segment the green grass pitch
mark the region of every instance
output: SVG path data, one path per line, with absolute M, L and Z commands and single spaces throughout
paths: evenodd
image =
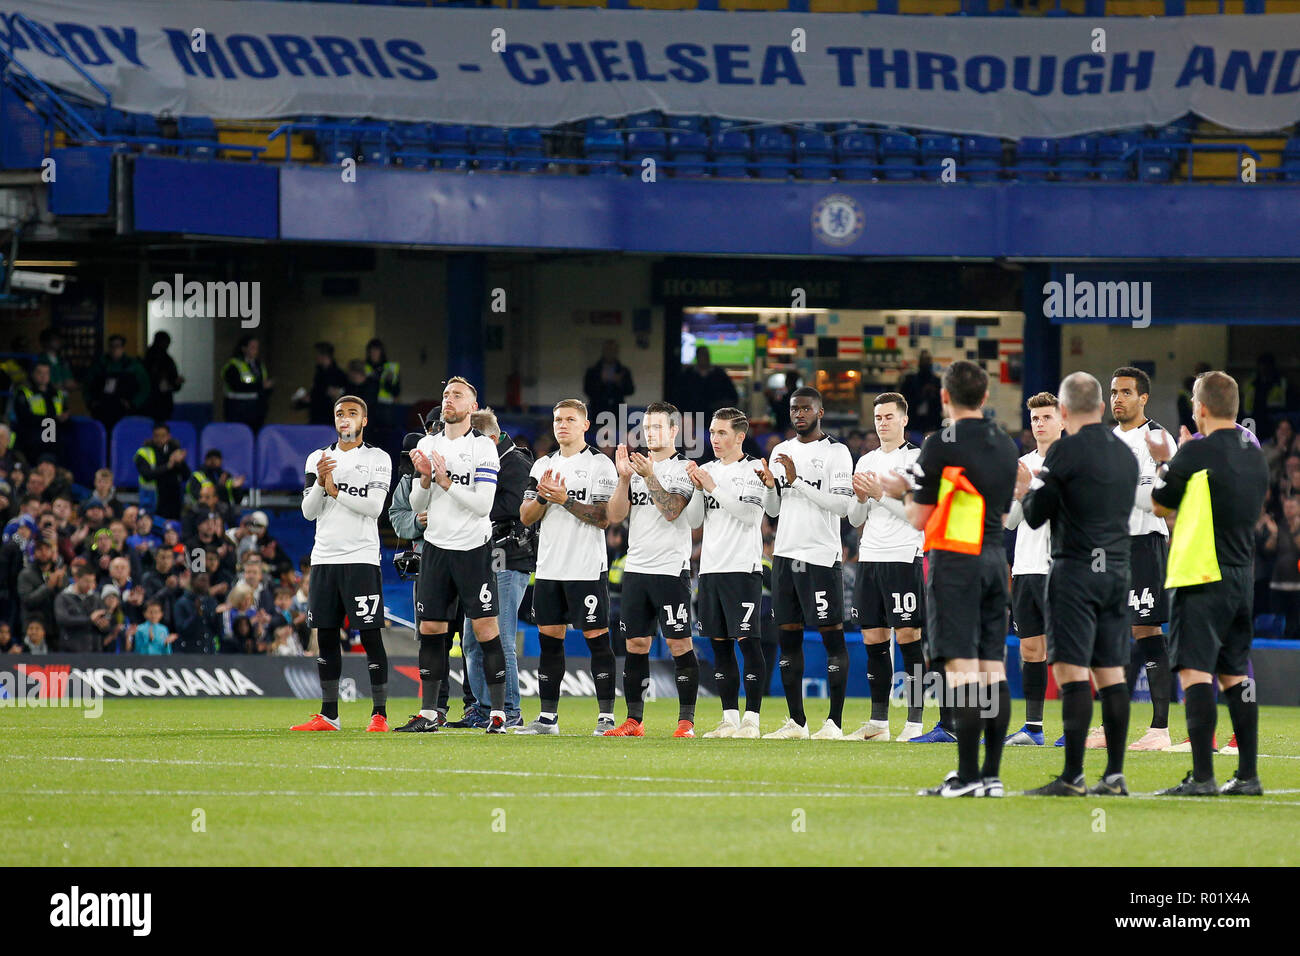
M 1189 754 L 1130 753 L 1126 768 L 1133 798 L 953 800 L 914 797 L 955 765 L 955 745 L 800 741 L 674 740 L 676 701 L 651 702 L 646 739 L 592 739 L 596 703 L 566 698 L 561 709 L 562 738 L 495 737 L 468 730 L 425 735 L 365 734 L 368 703 L 342 704 L 343 733 L 300 734 L 286 728 L 311 714 L 311 702 L 287 700 L 112 701 L 97 720 L 74 709 L 0 709 L 0 865 L 742 865 L 1298 865 L 1300 854 L 1300 708 L 1263 708 L 1261 718 L 1263 798 L 1166 799 L 1149 793 L 1179 781 L 1191 765 Z M 1061 768 L 1062 751 L 1049 745 L 1060 730 L 1057 703 L 1048 702 L 1048 747 L 1008 749 L 1002 771 L 1010 794 L 1042 783 Z M 785 717 L 782 699 L 767 699 L 762 729 L 773 730 Z M 718 716 L 716 699 L 701 701 L 699 733 L 711 728 Z M 867 701 L 851 700 L 844 723 L 855 728 L 867 714 Z M 1220 784 L 1233 774 L 1237 757 L 1219 756 L 1215 766 Z M 1095 781 L 1105 760 L 1101 752 L 1088 752 L 1087 775 Z M 1132 740 L 1144 729 L 1149 707 L 1135 704 Z M 412 711 L 414 700 L 390 703 L 395 719 Z M 1226 709 L 1220 708 L 1219 741 L 1231 735 Z M 813 700 L 809 720 L 819 725 L 826 702 Z M 1181 709 L 1174 707 L 1173 737 L 1184 737 Z

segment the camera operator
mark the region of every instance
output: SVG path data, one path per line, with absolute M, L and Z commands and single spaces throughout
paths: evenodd
M 518 612 L 536 561 L 536 538 L 532 529 L 524 526 L 518 517 L 534 459 L 529 450 L 518 447 L 507 433 L 502 432 L 492 409 L 486 407 L 471 414 L 471 428 L 496 441 L 500 464 L 495 497 L 490 515 L 492 523 L 493 567 L 496 573 L 499 599 L 498 622 L 506 663 L 506 727 L 522 726 L 517 663 Z M 476 710 L 486 723 L 490 708 L 483 652 L 477 641 L 464 641 L 466 672 L 466 681 L 477 701 Z

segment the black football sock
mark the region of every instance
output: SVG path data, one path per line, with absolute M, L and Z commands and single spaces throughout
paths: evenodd
M 342 666 L 340 636 L 340 628 L 318 628 L 317 633 L 319 655 L 317 659 L 318 670 L 322 691 L 322 705 L 320 713 L 324 717 L 334 720 L 338 720 L 338 688 Z
M 564 639 L 539 635 L 540 651 L 538 673 L 540 712 L 554 714 L 558 712 L 558 704 L 561 694 L 561 687 L 565 672 L 565 660 Z
M 781 652 L 779 662 L 782 683 L 785 693 L 790 718 L 800 725 L 806 725 L 807 721 L 803 706 L 803 693 L 804 655 L 803 648 L 804 636 L 802 630 L 781 630 L 780 643 Z
M 980 739 L 983 723 L 977 700 L 966 699 L 975 696 L 976 685 L 972 683 L 954 689 L 957 703 L 953 710 L 953 714 L 958 750 L 958 775 L 961 782 L 966 783 L 977 781 L 981 778 L 979 757 Z
M 1126 683 L 1121 682 L 1099 690 L 1103 726 L 1105 731 L 1107 748 L 1107 763 L 1104 776 L 1123 772 L 1124 758 L 1126 748 L 1130 716 L 1130 699 Z
M 445 647 L 446 635 L 432 635 L 421 634 L 418 657 L 419 672 L 421 680 L 421 711 L 436 711 L 447 671 Z
M 684 720 L 694 722 L 695 710 L 699 684 L 699 665 L 697 657 L 693 649 L 674 658 L 675 678 L 679 699 L 679 721 Z
M 634 653 L 629 651 L 625 657 L 624 674 L 624 692 L 628 718 L 641 722 L 644 718 L 645 696 L 649 689 L 650 669 L 648 653 Z
M 1238 779 L 1245 780 L 1257 777 L 1258 729 L 1258 705 L 1255 692 L 1255 681 L 1248 679 L 1222 692 L 1222 696 L 1226 699 L 1237 744 L 1239 761 L 1236 775 Z
M 1172 691 L 1172 677 L 1165 636 L 1160 633 L 1137 641 L 1138 649 L 1144 663 L 1149 686 L 1152 705 L 1151 729 L 1167 729 Z
M 1085 744 L 1093 707 L 1091 681 L 1085 680 L 1061 684 L 1060 691 L 1065 740 L 1065 765 L 1061 776 L 1071 783 L 1082 774 Z
M 435 670 L 435 676 L 438 681 L 438 692 L 435 709 L 445 715 L 448 709 L 450 693 L 450 668 L 451 654 L 456 636 L 449 631 L 437 636 L 441 650 L 441 659 L 440 670 Z M 469 708 L 473 703 L 473 696 L 469 684 L 468 677 L 463 668 L 462 681 L 462 695 L 464 707 Z
M 746 712 L 760 713 L 761 703 L 766 689 L 763 684 L 765 669 L 761 643 L 757 636 L 739 641 L 743 661 L 744 673 L 743 679 L 746 699 Z
M 1008 683 L 1004 678 L 986 689 L 987 693 L 986 700 L 994 712 L 983 717 L 985 757 L 981 773 L 982 777 L 998 777 L 1000 772 L 1000 763 L 1011 715 L 1011 697 Z
M 491 702 L 491 711 L 504 713 L 505 703 L 505 689 L 506 662 L 503 646 L 499 635 L 486 642 L 479 642 L 483 658 L 482 664 Z
M 828 717 L 837 727 L 843 724 L 843 711 L 849 674 L 849 657 L 842 627 L 823 632 L 822 637 L 827 656 L 829 703 Z
M 715 688 L 720 698 L 723 711 L 738 710 L 738 700 L 740 677 L 735 656 L 734 640 L 713 638 L 710 642 L 714 653 L 714 672 Z
M 880 644 L 865 644 L 867 659 L 867 679 L 871 702 L 871 720 L 888 720 L 889 692 L 892 685 L 892 663 L 890 651 L 891 644 L 887 641 Z
M 1026 725 L 1041 733 L 1042 729 L 1048 674 L 1048 665 L 1046 661 L 1036 661 L 1032 662 L 1022 662 L 1022 678 L 1026 709 Z
M 950 733 L 954 733 L 953 704 L 949 684 L 946 677 L 946 673 L 941 669 L 931 671 L 937 675 L 936 683 L 938 690 L 940 717 L 937 724 Z
M 1193 757 L 1193 776 L 1196 781 L 1202 782 L 1214 779 L 1213 760 L 1213 741 L 1217 720 L 1217 708 L 1213 684 L 1208 682 L 1193 685 L 1184 689 L 1186 723 Z
M 923 709 L 924 705 L 923 690 L 924 661 L 921 640 L 899 644 L 900 652 L 903 660 L 904 680 L 904 698 L 907 704 L 907 722 L 920 724 L 923 720 Z M 874 715 L 874 692 L 873 694 L 873 717 Z
M 606 632 L 591 638 L 586 638 L 591 660 L 592 670 L 600 714 L 612 714 L 614 709 L 616 660 L 613 652 L 609 633 Z M 563 673 L 563 664 L 561 659 L 561 680 Z
M 360 631 L 360 639 L 365 650 L 372 697 L 372 713 L 387 717 L 386 710 L 388 670 L 388 661 L 380 629 Z

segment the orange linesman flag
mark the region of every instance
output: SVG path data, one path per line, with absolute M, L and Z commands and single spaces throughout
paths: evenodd
M 937 504 L 926 524 L 924 536 L 924 550 L 936 549 L 976 555 L 981 552 L 985 509 L 985 501 L 959 466 L 947 466 L 942 471 Z

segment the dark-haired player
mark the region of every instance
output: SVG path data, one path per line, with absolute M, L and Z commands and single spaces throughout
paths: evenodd
M 856 465 L 853 481 L 854 499 L 847 514 L 851 525 L 862 527 L 857 578 L 855 582 L 854 610 L 866 647 L 871 709 L 870 719 L 847 738 L 880 742 L 890 741 L 888 713 L 893 674 L 890 634 L 892 628 L 903 659 L 905 698 L 909 706 L 906 722 L 896 741 L 910 741 L 924 734 L 922 684 L 924 665 L 921 638 L 924 615 L 924 584 L 921 554 L 923 535 L 909 523 L 902 502 L 885 495 L 880 476 L 895 471 L 910 471 L 920 450 L 906 439 L 907 401 L 899 392 L 885 392 L 874 398 L 873 416 L 880 447 L 863 455 Z
M 305 484 L 301 506 L 303 517 L 316 523 L 309 587 L 308 625 L 316 629 L 319 649 L 318 668 L 322 691 L 322 710 L 293 731 L 338 731 L 338 686 L 342 668 L 341 631 L 345 617 L 358 628 L 367 658 L 373 705 L 368 731 L 387 731 L 386 705 L 388 664 L 381 633 L 385 619 L 378 525 L 391 480 L 392 463 L 388 453 L 363 441 L 368 409 L 364 400 L 348 394 L 337 399 L 334 407 L 337 442 L 309 454 L 305 466 Z
M 409 496 L 412 510 L 427 513 L 417 590 L 416 614 L 420 633 L 420 667 L 423 700 L 420 712 L 399 731 L 424 732 L 438 729 L 436 703 L 441 683 L 448 679 L 445 649 L 450 621 L 459 619 L 460 608 L 471 621 L 475 638 L 482 645 L 484 673 L 492 703 L 487 734 L 505 733 L 504 701 L 506 664 L 497 623 L 497 578 L 492 566 L 491 522 L 489 517 L 495 498 L 499 460 L 494 440 L 472 428 L 470 414 L 478 409 L 475 388 L 462 377 L 452 377 L 444 387 L 442 407 L 443 431 L 422 438 L 411 456 L 417 475 Z
M 688 477 L 701 492 L 693 497 L 686 513 L 691 527 L 703 527 L 697 607 L 700 632 L 711 640 L 715 663 L 715 678 L 723 710 L 720 725 L 704 737 L 758 739 L 764 670 L 761 642 L 762 620 L 762 500 L 765 488 L 757 469 L 757 460 L 741 451 L 749 421 L 741 410 L 729 406 L 715 412 L 708 431 L 715 459 L 702 466 L 687 462 Z M 738 707 L 740 681 L 733 642 L 738 642 L 744 662 L 745 712 L 742 720 Z
M 1163 626 L 1169 619 L 1169 602 L 1164 587 L 1169 528 L 1165 520 L 1154 513 L 1151 495 L 1157 465 L 1148 448 L 1148 436 L 1157 437 L 1172 457 L 1176 447 L 1168 432 L 1146 416 L 1145 410 L 1150 394 L 1150 380 L 1146 372 L 1134 367 L 1120 367 L 1111 374 L 1110 401 L 1112 414 L 1117 423 L 1113 431 L 1134 452 L 1140 468 L 1136 496 L 1130 519 L 1131 582 L 1128 600 L 1133 636 L 1145 664 L 1152 706 L 1151 728 L 1129 748 L 1136 751 L 1166 750 L 1172 746 L 1167 725 L 1173 683 Z M 1104 728 L 1095 728 L 1088 736 L 1088 748 L 1105 748 Z
M 535 461 L 520 509 L 520 520 L 526 525 L 540 524 L 533 607 L 541 648 L 538 672 L 540 707 L 539 717 L 515 733 L 534 735 L 558 735 L 558 708 L 565 671 L 564 636 L 569 625 L 582 631 L 590 652 L 599 710 L 595 736 L 614 728 L 615 662 L 608 629 L 608 559 L 603 529 L 609 526 L 608 503 L 617 485 L 617 472 L 609 458 L 584 442 L 589 423 L 586 405 L 578 399 L 563 399 L 553 407 L 553 428 L 558 450 Z
M 652 402 L 646 409 L 641 426 L 649 454 L 629 453 L 626 445 L 617 446 L 615 463 L 619 481 L 606 510 L 610 521 L 617 523 L 629 516 L 628 551 L 622 583 L 620 628 L 626 639 L 624 686 L 627 720 L 604 735 L 614 737 L 643 737 L 644 702 L 650 685 L 649 652 L 655 630 L 661 631 L 673 656 L 680 714 L 674 738 L 694 738 L 694 716 L 699 680 L 699 665 L 693 646 L 690 616 L 691 599 L 689 573 L 692 538 L 690 525 L 682 515 L 696 491 L 686 469 L 687 459 L 675 449 L 681 418 L 677 407 L 665 402 Z
M 763 469 L 765 511 L 778 520 L 774 550 L 772 582 L 774 616 L 781 633 L 780 670 L 790 716 L 781 728 L 763 736 L 768 739 L 810 739 L 803 703 L 804 626 L 820 631 L 826 650 L 830 706 L 827 720 L 811 739 L 842 740 L 842 714 L 850 662 L 844 638 L 840 521 L 846 516 L 854 493 L 852 484 L 853 460 L 847 447 L 822 431 L 823 404 L 820 392 L 809 386 L 792 391 L 789 406 L 796 437 L 778 444 Z
M 1016 495 L 1003 524 L 1017 533 L 1012 568 L 1012 601 L 1013 623 L 1019 640 L 1022 679 L 1026 710 L 1026 724 L 1005 740 L 1008 745 L 1043 746 L 1043 718 L 1048 672 L 1046 638 L 1046 585 L 1051 563 L 1050 526 L 1045 523 L 1036 529 L 1024 524 L 1022 500 L 1032 476 L 1042 468 L 1048 450 L 1061 437 L 1062 426 L 1058 397 L 1048 392 L 1040 392 L 1027 401 L 1036 448 L 1021 456 L 1018 472 Z

